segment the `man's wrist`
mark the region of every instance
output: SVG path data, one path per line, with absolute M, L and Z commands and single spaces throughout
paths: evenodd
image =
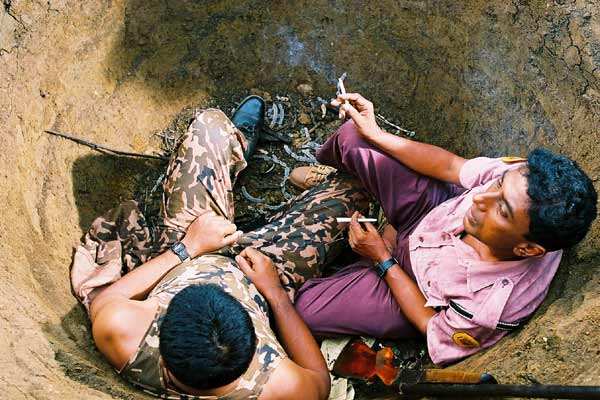
M 375 265 L 375 269 L 377 273 L 380 278 L 384 278 L 386 275 L 389 269 L 398 264 L 397 260 L 392 257 L 388 259 Z
M 190 243 L 190 240 L 185 237 L 179 241 L 185 246 L 185 247 L 190 256 L 190 258 L 194 258 L 200 255 L 202 255 L 200 250 L 192 243 Z
M 263 295 L 269 303 L 271 306 L 275 303 L 285 302 L 289 302 L 290 300 L 288 295 L 286 291 L 280 286 L 279 288 L 273 288 L 269 290 L 264 291 Z
M 387 133 L 387 132 L 377 125 L 377 129 L 370 130 L 365 136 L 366 136 L 367 141 L 375 141 L 379 138 L 380 138 Z
M 386 247 L 386 250 L 378 253 L 378 254 L 376 257 L 372 258 L 372 261 L 376 264 L 382 263 L 383 262 L 392 258 L 392 256 L 388 249 Z
M 170 248 L 171 251 L 178 257 L 181 262 L 183 262 L 191 258 L 191 256 L 188 251 L 187 246 L 181 241 L 176 241 Z

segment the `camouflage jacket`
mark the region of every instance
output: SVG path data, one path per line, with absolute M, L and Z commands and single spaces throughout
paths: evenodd
M 172 399 L 255 399 L 260 395 L 263 387 L 278 364 L 286 355 L 270 327 L 267 304 L 256 288 L 230 258 L 219 255 L 206 255 L 187 261 L 176 267 L 162 279 L 149 295 L 158 299 L 159 305 L 156 315 L 140 343 L 138 350 L 120 372 L 123 377 L 150 394 L 158 397 Z M 255 354 L 247 371 L 243 374 L 236 387 L 227 394 L 220 396 L 194 396 L 178 392 L 166 386 L 162 372 L 159 348 L 159 330 L 162 319 L 173 296 L 189 285 L 215 283 L 241 302 L 251 317 L 258 341 Z

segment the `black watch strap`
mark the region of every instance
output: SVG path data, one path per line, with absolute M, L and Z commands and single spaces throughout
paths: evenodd
M 379 278 L 383 278 L 387 272 L 387 270 L 393 266 L 394 265 L 398 263 L 396 259 L 392 257 L 392 258 L 389 259 L 380 263 L 375 264 L 375 270 L 376 268 Z
M 176 241 L 171 247 L 170 249 L 177 255 L 179 259 L 183 262 L 190 258 L 191 258 L 185 246 L 182 242 L 178 241 Z

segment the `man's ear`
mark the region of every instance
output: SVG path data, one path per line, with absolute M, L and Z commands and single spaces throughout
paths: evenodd
M 513 249 L 514 254 L 519 257 L 541 257 L 545 255 L 547 251 L 544 247 L 538 244 L 533 242 L 528 241 L 526 242 L 522 242 L 516 245 Z

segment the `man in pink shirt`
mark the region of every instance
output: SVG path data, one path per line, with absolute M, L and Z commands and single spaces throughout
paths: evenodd
M 379 200 L 390 225 L 381 237 L 372 224 L 359 225 L 356 212 L 349 228 L 349 244 L 363 259 L 328 277 L 308 280 L 297 294 L 295 306 L 314 334 L 320 337 L 354 334 L 396 339 L 415 336 L 419 333 L 426 335 L 430 357 L 437 365 L 453 362 L 494 344 L 509 332 L 521 326 L 542 302 L 559 264 L 563 248 L 570 247 L 583 239 L 596 215 L 597 194 L 590 179 L 572 160 L 540 148 L 532 151 L 527 159 L 481 157 L 467 160 L 438 147 L 405 139 L 382 131 L 375 121 L 372 103 L 357 94 L 344 94 L 332 103 L 340 106 L 341 118 L 347 113 L 353 120 L 343 125 L 323 146 L 317 156 L 319 161 L 357 176 L 365 188 Z

